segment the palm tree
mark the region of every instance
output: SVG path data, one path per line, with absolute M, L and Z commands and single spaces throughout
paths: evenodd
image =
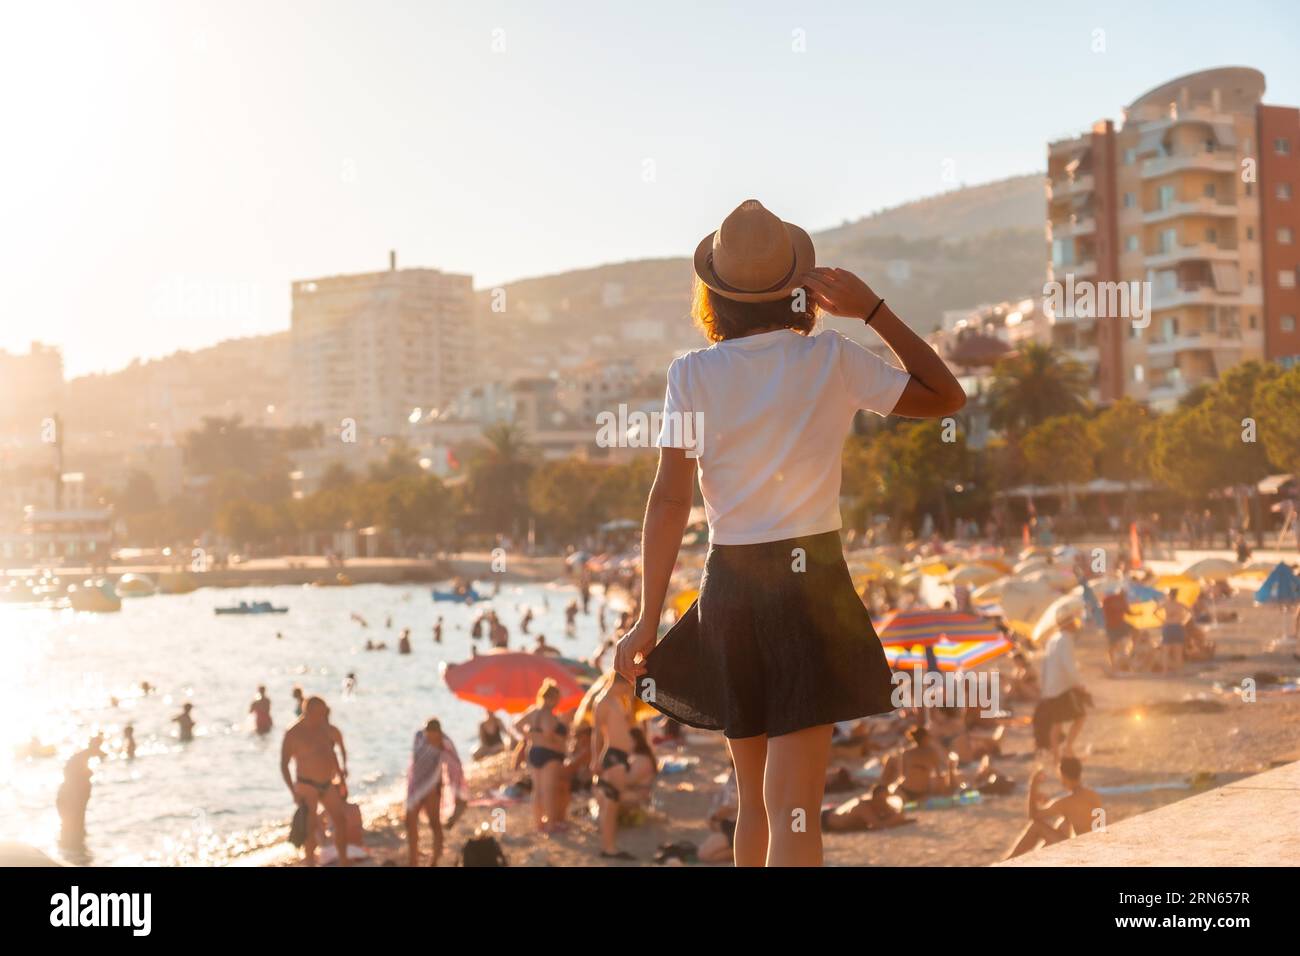
M 471 499 L 490 530 L 517 535 L 527 510 L 527 484 L 533 468 L 533 451 L 526 441 L 526 434 L 521 427 L 508 423 L 500 423 L 483 430 L 484 443 L 470 466 L 469 482 Z
M 1051 347 L 1032 342 L 1013 355 L 999 361 L 993 371 L 993 379 L 987 393 L 987 401 L 993 427 L 1019 433 L 1052 417 L 1077 413 L 1083 410 L 1091 376 L 1084 366 Z

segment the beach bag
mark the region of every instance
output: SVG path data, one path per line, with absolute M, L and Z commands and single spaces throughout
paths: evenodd
M 497 840 L 490 834 L 481 834 L 468 839 L 462 852 L 461 867 L 506 867 L 508 863 L 501 847 Z

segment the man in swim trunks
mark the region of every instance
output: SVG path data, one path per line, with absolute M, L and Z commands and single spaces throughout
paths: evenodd
M 1059 777 L 1068 794 L 1047 804 L 1040 791 L 1046 776 L 1044 770 L 1038 769 L 1031 779 L 1027 804 L 1028 826 L 1008 855 L 1008 859 L 1022 854 L 1041 845 L 1056 843 L 1104 826 L 1105 820 L 1101 796 L 1095 791 L 1082 785 L 1082 763 L 1075 757 L 1063 757 L 1059 764 Z
M 330 819 L 340 866 L 348 865 L 346 840 L 348 829 L 343 783 L 347 775 L 347 755 L 341 732 L 329 722 L 329 710 L 324 700 L 316 695 L 306 699 L 303 716 L 285 732 L 280 760 L 282 776 L 296 803 L 305 806 L 310 822 L 304 847 L 304 859 L 308 866 L 315 866 L 316 822 L 319 806 L 323 806 Z M 294 763 L 295 776 L 290 776 L 290 761 Z
M 595 790 L 600 814 L 601 858 L 628 860 L 633 856 L 617 847 L 618 816 L 622 792 L 629 783 L 630 756 L 634 748 L 631 717 L 633 698 L 632 684 L 620 674 L 614 673 L 608 685 L 597 697 L 593 706 L 594 728 L 591 769 L 596 779 Z
M 1162 621 L 1161 638 L 1161 647 L 1164 655 L 1165 673 L 1179 674 L 1183 666 L 1187 624 L 1191 621 L 1192 616 L 1190 612 L 1178 599 L 1178 589 L 1170 589 L 1155 615 Z
M 193 739 L 193 733 L 195 722 L 192 716 L 193 705 L 190 703 L 185 703 L 180 714 L 173 717 L 172 721 L 178 725 L 178 737 L 181 742 L 191 742 Z
M 1106 595 L 1101 602 L 1104 623 L 1108 644 L 1107 650 L 1108 662 L 1111 670 L 1116 671 L 1123 658 L 1121 652 L 1123 643 L 1131 636 L 1132 628 L 1127 619 L 1131 609 L 1125 593 L 1122 587 Z
M 91 793 L 92 770 L 90 760 L 104 757 L 102 748 L 103 736 L 97 734 L 89 740 L 88 747 L 72 755 L 65 765 L 63 782 L 57 793 L 56 804 L 61 821 L 60 846 L 67 850 L 80 853 L 85 852 L 85 816 Z

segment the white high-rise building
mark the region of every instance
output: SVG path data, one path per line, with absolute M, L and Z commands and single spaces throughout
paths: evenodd
M 473 278 L 424 268 L 398 269 L 391 253 L 389 271 L 297 281 L 292 286 L 292 369 L 294 421 L 304 424 L 320 423 L 335 430 L 348 420 L 355 421 L 361 438 L 403 434 L 414 408 L 426 412 L 449 403 L 471 380 L 473 356 Z

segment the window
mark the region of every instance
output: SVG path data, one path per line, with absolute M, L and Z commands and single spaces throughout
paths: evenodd
M 1294 315 L 1287 314 L 1280 317 L 1280 327 L 1283 332 L 1294 332 L 1296 328 L 1296 320 Z
M 1144 367 L 1140 364 L 1135 364 L 1133 370 L 1133 379 L 1135 383 L 1142 383 L 1145 379 Z
M 1274 149 L 1276 154 L 1281 155 L 1289 155 L 1290 151 L 1290 140 L 1284 137 L 1280 137 L 1274 140 Z
M 1139 251 L 1140 242 L 1138 235 L 1131 234 L 1126 237 L 1126 250 L 1130 252 L 1134 252 Z
M 1166 209 L 1175 201 L 1176 197 L 1175 187 L 1172 185 L 1164 185 L 1159 187 L 1157 201 L 1158 209 L 1162 210 Z
M 1244 184 L 1244 194 L 1248 197 L 1253 196 L 1253 183 L 1248 182 Z
M 1254 234 L 1254 230 L 1252 226 L 1247 226 L 1245 232 L 1247 241 L 1253 241 L 1255 237 Z
M 1124 149 L 1123 158 L 1123 165 L 1132 165 L 1136 159 L 1136 150 L 1133 148 Z
M 1178 245 L 1177 229 L 1170 228 L 1163 230 L 1159 233 L 1158 246 L 1158 252 L 1162 254 L 1174 252 Z
M 1281 270 L 1278 276 L 1278 286 L 1285 289 L 1295 288 L 1296 284 L 1296 275 L 1295 271 L 1289 270 Z
M 1207 243 L 1217 245 L 1218 241 L 1217 236 L 1217 230 L 1214 228 L 1207 228 L 1205 235 Z
M 1288 200 L 1292 198 L 1292 189 L 1290 183 L 1281 182 L 1276 185 L 1275 195 L 1278 200 Z
M 1252 330 L 1258 330 L 1258 315 L 1251 313 L 1248 318 L 1248 327 Z
M 1215 199 L 1216 193 L 1216 188 L 1215 184 L 1211 182 L 1212 183 L 1206 183 L 1203 188 L 1203 195 L 1207 198 Z
M 1131 192 L 1125 192 L 1123 198 L 1123 204 L 1124 208 L 1132 208 L 1136 206 L 1136 195 Z
M 1280 244 L 1291 245 L 1294 240 L 1294 234 L 1292 228 L 1284 226 L 1277 229 L 1277 239 Z

